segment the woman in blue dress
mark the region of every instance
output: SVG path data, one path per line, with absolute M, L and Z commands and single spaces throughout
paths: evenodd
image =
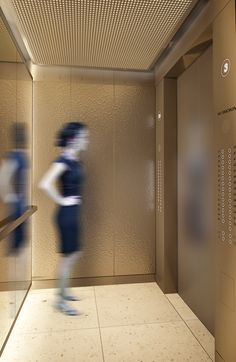
M 87 126 L 83 123 L 79 122 L 69 122 L 61 129 L 58 135 L 57 144 L 61 149 L 60 155 L 53 163 L 48 171 L 44 176 L 39 185 L 59 206 L 56 215 L 56 222 L 59 238 L 59 250 L 62 255 L 61 261 L 59 267 L 59 291 L 58 295 L 57 308 L 68 315 L 77 315 L 78 311 L 70 307 L 66 302 L 79 300 L 74 296 L 69 294 L 67 289 L 69 277 L 73 266 L 80 255 L 81 248 L 80 241 L 80 209 L 82 201 L 82 186 L 84 179 L 84 172 L 82 163 L 79 158 L 79 152 L 87 150 L 89 133 Z

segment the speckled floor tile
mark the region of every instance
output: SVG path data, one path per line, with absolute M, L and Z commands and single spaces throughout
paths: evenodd
M 56 299 L 55 295 L 56 289 L 46 289 L 43 291 L 34 291 L 29 293 L 14 328 L 15 333 L 36 333 L 56 331 L 73 329 L 94 328 L 98 327 L 97 314 L 93 287 L 85 287 L 81 288 L 73 288 L 73 293 L 81 298 L 81 301 L 75 302 L 67 302 L 73 307 L 84 313 L 78 316 L 67 316 L 55 309 L 55 303 Z
M 178 311 L 184 310 L 183 315 L 187 318 L 188 328 L 167 298 L 155 283 L 131 284 L 73 288 L 73 293 L 80 297 L 82 301 L 73 303 L 77 308 L 83 310 L 86 314 L 76 317 L 68 317 L 56 311 L 52 306 L 55 301 L 56 289 L 34 290 L 30 291 L 7 344 L 1 362 L 40 362 L 53 361 L 103 362 L 103 351 L 106 362 L 182 362 L 189 361 L 194 362 L 209 361 L 213 353 L 212 339 L 195 316 L 178 295 L 168 295 Z M 102 339 L 102 345 L 98 326 L 98 313 Z
M 211 360 L 184 323 L 185 322 L 171 322 L 173 323 L 155 324 L 133 326 L 111 327 L 101 329 L 103 348 L 104 352 L 105 362 L 168 362 L 170 361 L 179 362 L 192 361 L 190 362 L 212 361 Z
M 180 315 L 182 319 L 186 321 L 189 320 L 197 319 L 197 317 L 178 294 L 166 294 L 166 296 L 177 311 Z
M 16 311 L 18 311 L 22 304 L 27 292 L 26 290 L 17 290 L 16 293 Z
M 141 283 L 139 284 L 113 285 L 109 286 L 99 286 L 95 287 L 96 300 L 98 309 L 99 321 L 101 327 L 125 325 L 158 322 L 168 322 L 181 320 L 178 314 L 165 296 L 160 290 L 155 283 Z
M 215 350 L 215 340 L 211 333 L 208 330 L 199 320 L 190 320 L 185 322 L 188 325 L 192 332 L 199 341 L 203 347 L 205 349 L 212 359 L 213 360 L 214 360 Z
M 0 348 L 4 342 L 7 335 L 14 321 L 14 320 L 16 313 L 16 293 L 12 291 L 1 291 L 0 294 Z
M 8 342 L 1 358 L 1 362 L 49 362 L 47 361 L 58 362 L 62 361 L 69 362 L 102 362 L 103 360 L 100 339 L 99 329 L 86 329 L 82 330 L 65 331 L 48 333 L 39 333 L 27 335 L 19 335 L 13 334 Z
M 14 318 L 14 317 L 16 313 L 16 292 L 14 291 L 1 291 L 0 294 L 0 317 L 3 316 L 7 315 L 11 317 L 9 318 Z

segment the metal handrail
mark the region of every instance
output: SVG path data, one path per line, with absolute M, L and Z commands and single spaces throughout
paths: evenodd
M 0 220 L 0 229 L 1 229 L 5 226 L 10 222 L 12 221 L 12 217 L 10 216 L 8 216 L 4 219 Z
M 1 222 L 0 223 L 0 228 L 2 225 L 6 225 L 0 231 L 0 242 L 4 239 L 14 230 L 21 224 L 25 221 L 37 211 L 37 206 L 33 206 L 28 207 L 28 209 L 18 218 L 14 220 L 10 219 L 10 217 L 8 217 Z M 6 223 L 7 221 L 7 225 Z

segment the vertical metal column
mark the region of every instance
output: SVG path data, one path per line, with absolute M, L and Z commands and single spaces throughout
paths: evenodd
M 235 21 L 235 1 L 231 0 L 214 21 L 213 31 L 214 87 L 215 111 L 215 133 L 214 137 L 216 141 L 215 154 L 215 165 L 216 191 L 216 232 L 215 234 L 217 246 L 217 294 L 216 317 L 216 361 L 236 362 L 236 291 L 235 287 L 236 279 L 236 44 Z
M 176 292 L 178 280 L 177 271 L 178 266 L 177 243 L 177 121 L 176 123 L 177 110 L 176 80 L 166 78 L 158 84 L 156 91 L 156 119 L 157 145 L 156 154 L 157 206 L 157 220 L 156 225 L 157 229 L 156 260 L 156 280 L 164 293 Z

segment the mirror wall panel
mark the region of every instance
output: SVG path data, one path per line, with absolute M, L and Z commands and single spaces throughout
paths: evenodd
M 1 267 L 0 278 L 0 322 L 1 326 L 0 331 L 0 351 L 3 344 L 16 317 L 17 312 L 16 307 L 16 291 L 14 287 L 14 282 L 16 274 L 15 266 L 16 264 L 15 256 L 9 256 L 11 255 L 6 256 L 6 250 L 9 244 L 9 238 L 0 241 L 0 263 Z M 5 265 L 3 270 L 2 263 Z
M 16 93 L 17 51 L 9 35 L 6 27 L 2 18 L 0 16 L 0 152 L 1 170 L 4 157 L 11 148 L 11 141 L 9 136 L 11 128 L 16 121 Z M 3 344 L 13 323 L 16 316 L 16 291 L 12 284 L 14 283 L 16 275 L 15 270 L 16 259 L 14 255 L 9 255 L 9 238 L 0 241 L 0 322 L 1 326 L 0 333 L 0 349 Z M 4 219 L 6 219 L 8 215 L 8 206 L 3 199 L 4 190 L 1 187 L 0 210 L 0 220 L 4 223 Z
M 26 193 L 26 201 L 22 208 L 32 204 L 31 195 L 31 170 L 32 148 L 31 134 L 32 134 L 32 95 L 33 90 L 32 79 L 24 63 L 17 62 L 17 72 L 16 76 L 17 82 L 17 94 L 16 110 L 17 114 L 16 118 L 18 137 L 22 138 L 22 125 L 24 125 L 23 129 L 25 133 L 25 142 L 24 146 L 25 159 L 27 163 L 25 173 L 26 171 L 26 179 L 22 182 L 26 184 L 18 185 L 23 188 Z M 21 226 L 23 233 L 22 244 L 20 247 L 20 252 L 16 254 L 16 264 L 15 268 L 16 272 L 16 310 L 19 308 L 31 283 L 32 275 L 31 271 L 32 267 L 31 238 L 31 224 L 29 220 Z
M 31 166 L 32 144 L 31 140 L 32 128 L 32 79 L 8 29 L 8 27 L 0 8 L 0 230 L 13 220 L 17 219 L 27 208 L 31 203 Z M 0 239 L 0 353 L 8 334 L 26 295 L 31 283 L 32 258 L 31 247 L 31 226 L 30 221 L 26 221 L 3 240 Z
M 9 35 L 6 27 L 2 18 L 0 16 L 0 120 L 1 124 L 0 131 L 0 159 L 2 160 L 11 147 L 10 131 L 16 121 L 17 112 L 16 108 L 16 99 L 17 83 L 16 79 L 17 71 L 17 50 L 12 40 Z M 0 209 L 0 220 L 2 220 L 8 216 L 8 210 L 7 206 L 3 201 L 1 196 Z

